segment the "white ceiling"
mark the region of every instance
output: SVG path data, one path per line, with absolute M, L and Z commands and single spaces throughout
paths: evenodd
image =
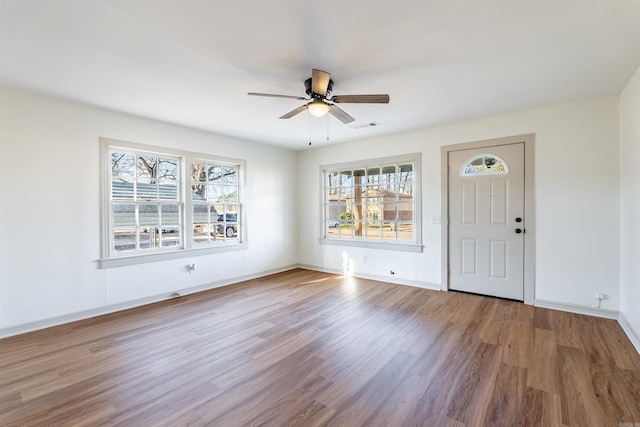
M 299 0 L 0 0 L 0 84 L 42 92 L 128 113 L 297 150 L 306 148 L 310 138 L 316 144 L 335 143 L 383 135 L 512 111 L 619 94 L 640 63 L 640 0 L 324 0 L 315 2 Z M 313 118 L 306 111 L 286 121 L 277 118 L 305 102 L 297 100 L 246 96 L 249 91 L 305 96 L 303 83 L 314 67 L 330 72 L 335 83 L 333 94 L 389 93 L 389 105 L 339 104 L 357 121 L 346 126 L 333 117 Z M 376 121 L 377 127 L 359 127 Z

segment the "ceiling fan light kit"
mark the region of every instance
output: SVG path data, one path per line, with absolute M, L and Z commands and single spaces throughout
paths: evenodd
M 315 100 L 307 104 L 307 109 L 312 116 L 319 117 L 323 117 L 329 112 L 330 108 L 329 104 L 319 100 Z
M 389 103 L 389 94 L 355 95 L 339 95 L 328 98 L 333 88 L 333 82 L 329 73 L 318 69 L 312 69 L 312 77 L 305 81 L 305 91 L 310 98 L 296 96 L 272 94 L 249 92 L 248 95 L 295 99 L 311 101 L 307 104 L 299 107 L 281 116 L 280 119 L 288 119 L 298 114 L 306 109 L 312 115 L 316 117 L 322 117 L 329 113 L 345 124 L 355 121 L 355 119 L 333 103 Z

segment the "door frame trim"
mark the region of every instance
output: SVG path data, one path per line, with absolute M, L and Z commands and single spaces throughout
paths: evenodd
M 535 289 L 535 238 L 536 234 L 535 221 L 534 172 L 535 136 L 534 133 L 462 143 L 443 146 L 441 148 L 441 274 L 441 290 L 449 291 L 450 268 L 449 259 L 449 180 L 448 166 L 449 152 L 482 148 L 519 143 L 524 143 L 524 209 L 526 234 L 524 236 L 524 304 L 534 305 Z

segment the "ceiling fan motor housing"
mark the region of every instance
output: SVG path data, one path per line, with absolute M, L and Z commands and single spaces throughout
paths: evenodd
M 305 84 L 305 88 L 306 94 L 312 98 L 319 99 L 324 99 L 329 96 L 332 90 L 334 84 L 333 80 L 329 80 L 326 93 L 324 96 L 320 94 L 313 93 L 312 88 L 312 78 L 308 78 L 304 83 Z

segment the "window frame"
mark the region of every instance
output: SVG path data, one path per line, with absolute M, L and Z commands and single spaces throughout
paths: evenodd
M 100 138 L 101 162 L 100 166 L 101 186 L 100 192 L 101 256 L 99 263 L 99 268 L 107 268 L 168 260 L 210 254 L 248 249 L 247 237 L 245 229 L 244 195 L 246 168 L 245 160 L 189 151 L 106 138 Z M 177 190 L 182 231 L 181 242 L 178 246 L 120 252 L 115 252 L 113 245 L 113 217 L 111 213 L 111 153 L 118 150 L 160 157 L 164 156 L 178 159 L 179 186 Z M 193 227 L 193 206 L 191 194 L 191 164 L 204 162 L 218 165 L 238 167 L 238 194 L 237 239 L 194 244 Z
M 320 165 L 319 169 L 320 183 L 320 243 L 322 244 L 380 249 L 414 252 L 422 252 L 423 248 L 422 241 L 422 219 L 421 208 L 422 204 L 421 189 L 421 153 L 412 153 L 410 154 L 345 162 L 341 163 Z M 347 169 L 366 169 L 396 165 L 402 163 L 412 163 L 414 168 L 413 193 L 414 203 L 413 220 L 414 228 L 412 241 L 404 240 L 374 239 L 355 237 L 332 237 L 328 235 L 327 224 L 327 215 L 328 193 L 326 189 L 326 180 L 329 173 Z

